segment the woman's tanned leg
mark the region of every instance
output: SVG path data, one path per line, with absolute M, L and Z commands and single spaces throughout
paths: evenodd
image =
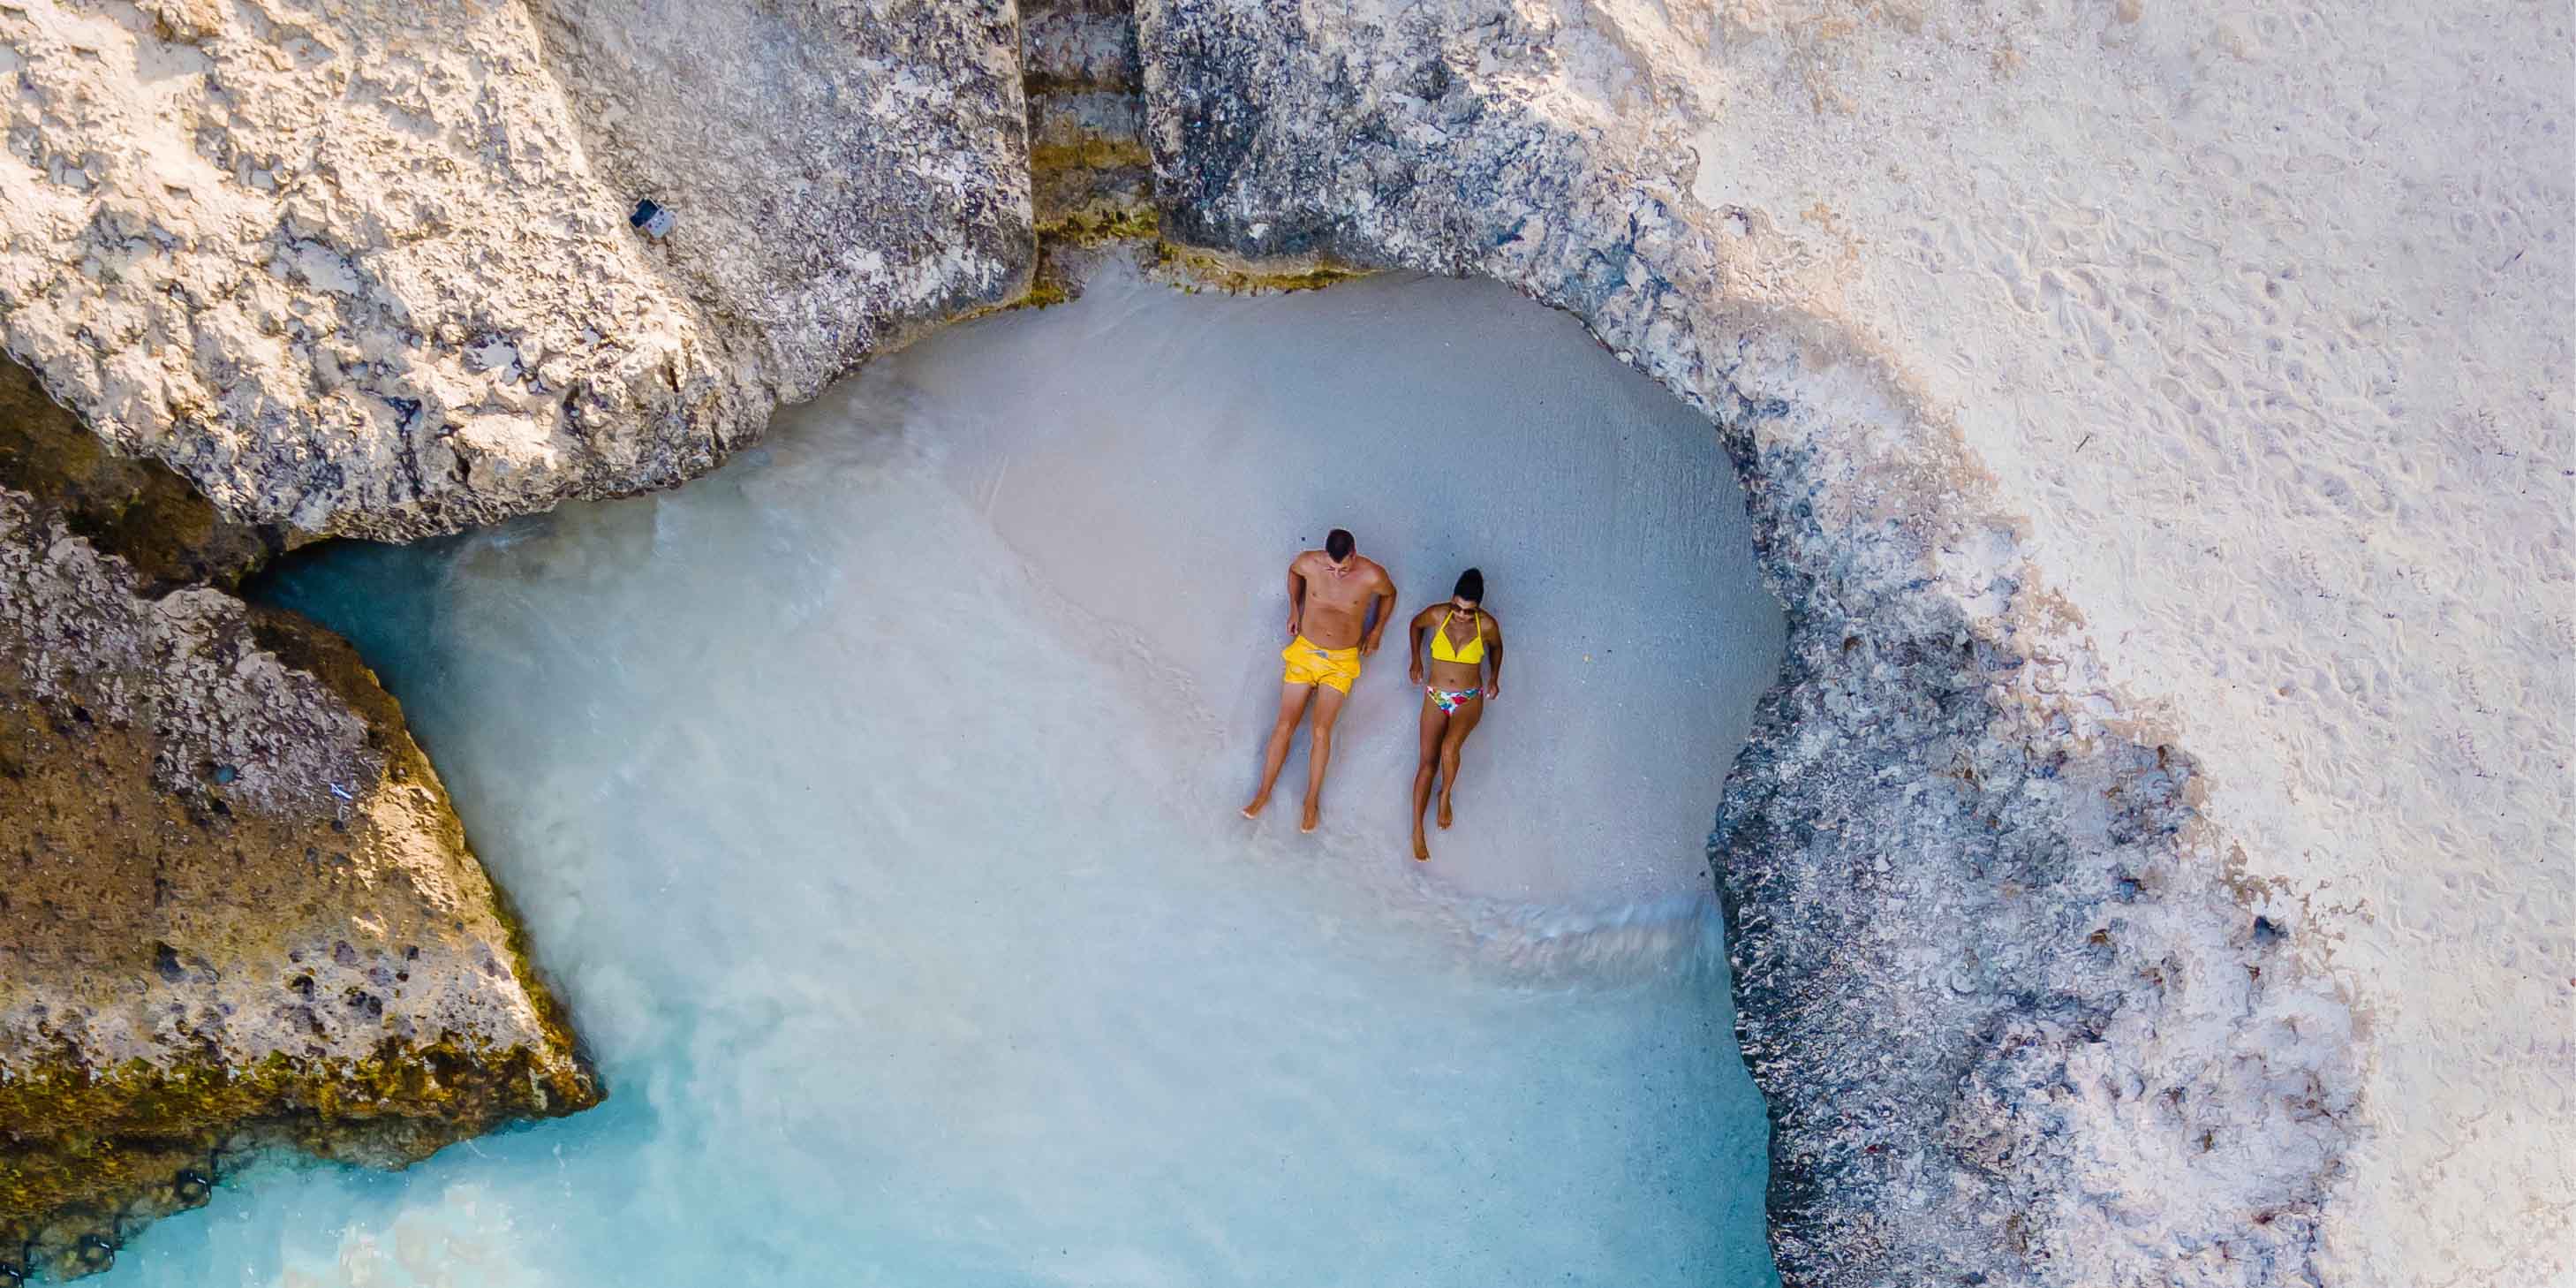
M 1484 704 L 1480 697 L 1462 702 L 1457 712 L 1451 717 L 1439 750 L 1439 798 L 1438 825 L 1445 830 L 1453 821 L 1452 798 L 1457 782 L 1463 744 L 1480 721 Z
M 1423 827 L 1423 817 L 1427 808 L 1449 718 L 1426 692 L 1423 700 L 1419 724 L 1420 734 L 1419 756 L 1412 797 L 1412 833 L 1414 856 L 1417 860 L 1428 860 L 1429 853 Z

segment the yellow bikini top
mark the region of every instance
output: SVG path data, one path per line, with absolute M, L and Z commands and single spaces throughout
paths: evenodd
M 1446 634 L 1447 627 L 1457 612 L 1453 607 L 1436 630 L 1431 645 L 1431 657 L 1437 661 L 1471 665 L 1481 663 L 1485 655 L 1485 646 L 1480 627 L 1474 637 L 1464 647 L 1452 647 Z

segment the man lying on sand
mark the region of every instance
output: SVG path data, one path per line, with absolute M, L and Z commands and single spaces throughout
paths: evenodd
M 1308 780 L 1300 829 L 1311 833 L 1319 825 L 1321 793 L 1329 758 L 1333 726 L 1361 668 L 1361 656 L 1375 653 L 1394 606 L 1396 590 L 1384 567 L 1355 553 L 1355 539 L 1344 529 L 1330 532 L 1324 549 L 1304 551 L 1293 560 L 1288 571 L 1290 644 L 1281 653 L 1285 665 L 1281 699 L 1258 791 L 1241 812 L 1247 818 L 1255 818 L 1266 805 L 1310 696 L 1314 701 Z M 1380 602 L 1373 627 L 1368 624 L 1369 609 Z

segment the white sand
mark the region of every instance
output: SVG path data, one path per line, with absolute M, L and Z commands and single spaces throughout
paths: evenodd
M 2570 760 L 2576 596 L 2571 594 L 2571 202 L 2570 17 L 2565 6 L 2232 6 L 2126 0 L 2085 6 L 1762 5 L 1589 11 L 1606 86 L 1638 55 L 1703 73 L 1658 91 L 1699 100 L 1662 116 L 1720 122 L 1670 146 L 1674 176 L 1809 245 L 1824 307 L 1877 345 L 1957 427 L 2029 520 L 2024 553 L 2075 606 L 2120 698 L 2204 759 L 2210 817 L 2242 840 L 2244 875 L 2304 904 L 2367 1027 L 2367 1133 L 2326 1229 L 2326 1263 L 2341 1284 L 2528 1284 L 2576 1281 L 2576 1146 Z

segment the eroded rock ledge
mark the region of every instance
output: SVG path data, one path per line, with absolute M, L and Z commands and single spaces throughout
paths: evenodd
M 403 540 L 540 510 L 566 499 L 665 487 L 710 469 L 760 432 L 777 402 L 798 400 L 911 328 L 1019 296 L 1030 274 L 1028 177 L 1014 19 L 1009 4 L 804 0 L 759 5 L 435 4 L 366 0 L 318 13 L 285 0 L 233 5 L 185 0 L 75 8 L 41 0 L 0 13 L 0 342 L 119 451 L 166 461 L 236 519 Z M 660 236 L 630 224 L 645 200 L 674 216 Z
M 277 539 L 221 521 L 172 476 L 96 455 L 94 441 L 9 366 L 0 403 L 0 1280 L 30 1271 L 66 1276 L 102 1269 L 141 1223 L 207 1201 L 214 1183 L 243 1152 L 276 1144 L 374 1165 L 400 1165 L 515 1118 L 567 1113 L 597 1102 L 600 1092 L 396 706 L 343 641 L 294 616 L 254 608 L 206 582 L 238 577 Z

